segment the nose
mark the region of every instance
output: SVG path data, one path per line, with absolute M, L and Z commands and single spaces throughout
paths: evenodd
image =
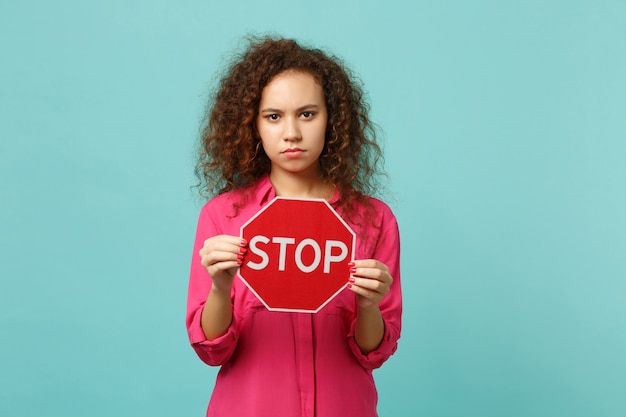
M 299 141 L 302 139 L 300 129 L 298 124 L 297 119 L 292 118 L 288 118 L 285 125 L 284 138 L 285 141 Z

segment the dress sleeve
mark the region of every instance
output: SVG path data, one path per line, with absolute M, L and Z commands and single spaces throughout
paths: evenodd
M 364 356 L 355 340 L 356 319 L 352 320 L 348 336 L 348 343 L 353 353 L 362 366 L 367 369 L 377 369 L 396 351 L 401 329 L 402 301 L 400 275 L 400 239 L 398 225 L 395 217 L 387 207 L 383 217 L 382 228 L 379 239 L 375 247 L 373 258 L 387 265 L 393 280 L 389 293 L 382 300 L 379 305 L 385 328 L 383 338 L 378 348 Z
M 201 326 L 201 315 L 213 281 L 206 270 L 201 264 L 199 252 L 207 238 L 223 233 L 213 220 L 209 209 L 206 205 L 200 213 L 192 257 L 187 304 L 186 323 L 189 339 L 192 346 L 201 360 L 211 366 L 221 365 L 227 361 L 235 350 L 239 336 L 234 318 L 226 334 L 211 341 L 207 341 Z M 231 301 L 234 295 L 231 294 Z

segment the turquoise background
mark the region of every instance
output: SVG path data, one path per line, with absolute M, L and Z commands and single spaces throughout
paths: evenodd
M 383 128 L 393 207 L 399 219 L 403 240 L 404 330 L 398 353 L 377 372 L 381 416 L 511 416 L 626 417 L 626 127 L 626 4 L 625 0 L 493 1 L 224 1 L 115 0 L 106 2 L 60 1 L 0 2 L 0 257 L 0 416 L 204 416 L 216 370 L 202 365 L 188 345 L 184 322 L 187 277 L 197 214 L 202 202 L 192 194 L 193 149 L 212 76 L 244 33 L 276 32 L 335 51 L 360 74 L 370 94 L 373 119 Z

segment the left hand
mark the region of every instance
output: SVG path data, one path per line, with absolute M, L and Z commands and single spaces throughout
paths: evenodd
M 356 260 L 351 268 L 351 276 L 349 280 L 348 288 L 352 291 L 357 294 L 357 300 L 359 308 L 368 308 L 379 304 L 384 297 L 389 292 L 393 279 L 389 273 L 389 269 L 385 264 L 373 259 Z

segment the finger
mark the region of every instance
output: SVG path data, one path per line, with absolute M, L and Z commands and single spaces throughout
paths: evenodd
M 201 263 L 205 268 L 212 268 L 214 264 L 218 270 L 221 270 L 233 267 L 233 261 L 235 266 L 239 266 L 243 261 L 244 256 L 247 250 L 244 248 L 234 246 L 232 247 L 225 247 L 226 250 L 218 251 L 220 250 L 211 250 L 211 248 L 204 248 L 200 251 Z M 223 263 L 224 262 L 231 262 L 228 265 L 224 266 L 216 264 Z
M 362 288 L 362 289 L 382 294 L 386 294 L 389 290 L 389 283 L 382 281 L 367 278 L 363 278 L 351 277 L 349 280 L 349 284 L 354 287 Z
M 217 235 L 212 238 L 207 240 L 215 239 L 216 241 L 220 241 L 231 244 L 241 246 L 245 246 L 247 245 L 247 241 L 241 237 L 232 235 Z
M 236 252 L 243 248 L 247 247 L 247 241 L 238 237 L 234 236 L 226 235 L 222 235 L 218 236 L 215 236 L 205 241 L 201 250 L 202 252 L 219 251 L 225 251 Z
M 240 265 L 238 261 L 227 261 L 223 262 L 216 263 L 207 267 L 208 274 L 215 278 L 219 273 L 227 273 L 231 277 L 235 275 L 237 269 Z
M 238 260 L 243 259 L 243 254 L 231 252 L 217 251 L 209 251 L 211 252 L 202 253 L 200 254 L 201 258 L 201 263 L 206 267 L 218 263 L 222 262 L 233 261 L 237 262 Z
M 385 294 L 383 294 L 349 283 L 347 287 L 349 289 L 362 299 L 368 300 L 372 304 L 377 304 L 384 298 Z
M 199 255 L 203 260 L 203 264 L 207 265 L 221 260 L 231 260 L 243 255 L 247 252 L 247 249 L 243 246 L 245 242 L 242 240 L 235 242 L 231 239 L 223 239 L 221 237 L 212 238 L 205 241 L 204 245 L 199 251 Z
M 205 266 L 216 262 L 223 261 L 241 259 L 246 254 L 247 250 L 246 248 L 234 247 L 222 247 L 221 250 L 214 249 L 210 248 L 204 248 L 199 251 L 199 255 L 201 258 L 202 262 Z
M 389 268 L 383 263 L 377 260 L 373 259 L 365 259 L 363 260 L 356 260 L 352 262 L 354 267 L 361 268 L 370 268 L 379 269 L 387 271 L 389 271 Z
M 216 253 L 214 252 L 201 258 L 202 265 L 206 268 L 210 275 L 213 276 L 221 272 L 226 271 L 232 276 L 241 265 L 243 261 L 243 254 L 235 254 L 226 252 L 224 253 Z
M 352 278 L 362 278 L 366 280 L 383 283 L 384 284 L 389 285 L 392 283 L 393 279 L 387 271 L 376 268 L 354 268 L 350 270 Z

